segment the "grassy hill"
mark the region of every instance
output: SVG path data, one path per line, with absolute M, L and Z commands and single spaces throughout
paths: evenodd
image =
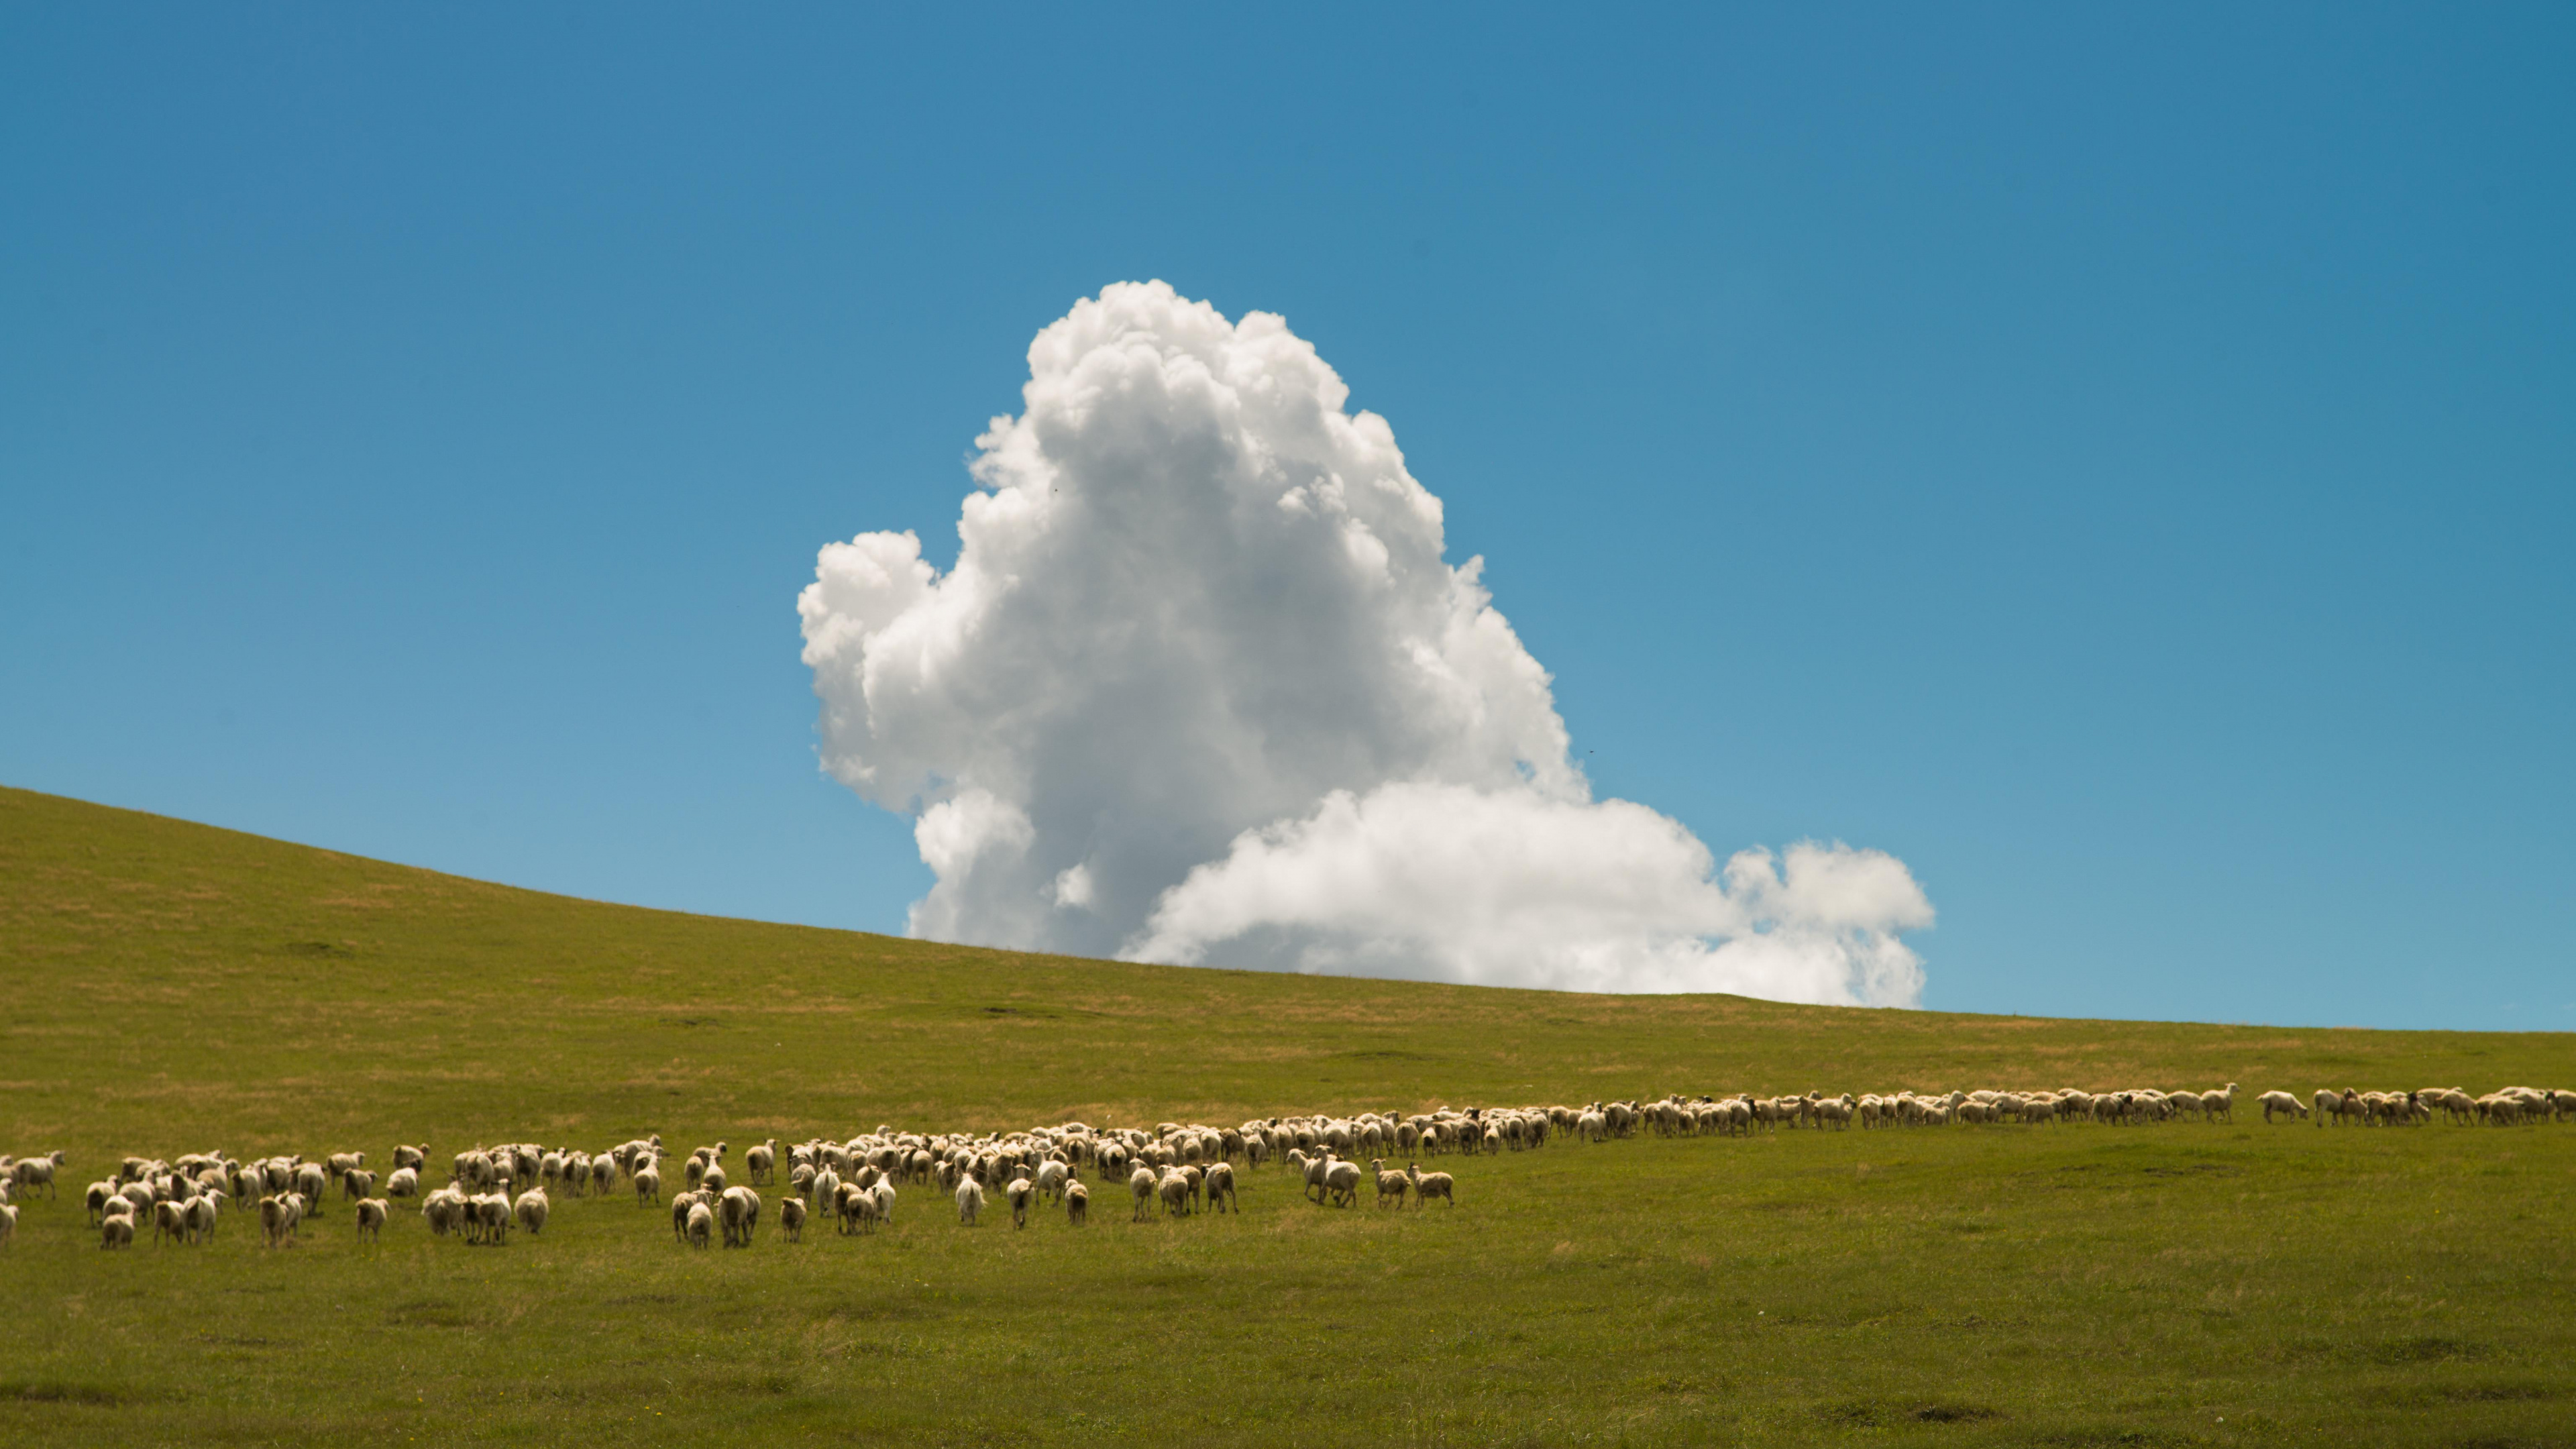
M 258 1442 L 327 1436 L 665 1442 L 714 1434 L 931 1442 L 1121 1442 L 1167 1434 L 1272 1442 L 2562 1443 L 2576 1423 L 2576 1306 L 2566 1194 L 2576 1175 L 2576 1128 L 2341 1130 L 2188 1123 L 1643 1140 L 1460 1160 L 1454 1213 L 1316 1209 L 1274 1171 L 1250 1177 L 1242 1218 L 1132 1225 L 1112 1192 L 1089 1227 L 965 1228 L 928 1192 L 907 1192 L 889 1233 L 696 1255 L 674 1246 L 661 1216 L 615 1200 L 560 1202 L 546 1236 L 487 1251 L 431 1239 L 407 1213 L 366 1249 L 332 1210 L 292 1250 L 262 1251 L 238 1214 L 212 1247 L 100 1253 L 73 1196 L 125 1154 L 305 1152 L 528 1139 L 596 1148 L 651 1130 L 677 1146 L 904 1126 L 926 1130 L 1185 1119 L 1706 1092 L 2004 1085 L 2321 1087 L 2576 1083 L 2571 1036 L 2287 1029 L 1818 1009 L 1722 997 L 1603 997 L 1139 966 L 1006 953 L 572 901 L 34 793 L 0 790 L 0 1151 L 70 1153 L 65 1199 L 28 1202 L 0 1268 L 15 1314 L 0 1342 L 0 1432 Z

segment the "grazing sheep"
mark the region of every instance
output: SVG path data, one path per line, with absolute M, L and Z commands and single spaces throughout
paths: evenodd
M 2276 1113 L 2294 1121 L 2311 1113 L 2309 1107 L 2298 1099 L 2296 1095 L 2285 1091 L 2275 1090 L 2264 1092 L 2258 1099 L 2266 1124 L 2273 1123 Z
M 1150 1166 L 1139 1164 L 1130 1175 L 1129 1180 L 1133 1206 L 1131 1221 L 1145 1221 L 1150 1216 L 1160 1179 Z
M 185 1241 L 185 1228 L 182 1205 L 176 1201 L 165 1199 L 155 1203 L 153 1213 L 153 1237 L 156 1245 L 165 1239 Z
M 362 1238 L 380 1240 L 381 1229 L 388 1216 L 389 1204 L 385 1199 L 363 1198 L 356 1205 L 355 1212 L 357 1233 Z
M 1190 1180 L 1186 1173 L 1176 1168 L 1167 1171 L 1158 1181 L 1157 1190 L 1165 1214 L 1172 1216 L 1186 1216 L 1190 1210 Z
M 1239 1212 L 1234 1174 L 1230 1164 L 1221 1161 L 1213 1163 L 1208 1167 L 1203 1185 L 1209 1207 L 1213 1211 Z
M 1035 1188 L 1038 1193 L 1052 1201 L 1061 1202 L 1065 1187 L 1070 1179 L 1070 1169 L 1064 1161 L 1050 1159 L 1039 1164 L 1035 1177 Z
M 101 1248 L 108 1250 L 131 1247 L 134 1231 L 132 1218 L 121 1214 L 110 1214 L 101 1223 Z M 10 1226 L 14 1227 L 16 1211 L 13 1207 L 0 1208 L 0 1214 Z
M 320 1206 L 328 1187 L 329 1175 L 320 1163 L 305 1163 L 295 1169 L 293 1181 L 294 1189 L 305 1198 L 308 1210 L 318 1217 L 320 1213 Z
M 1070 1181 L 1066 1186 L 1063 1197 L 1069 1225 L 1079 1227 L 1087 1223 L 1088 1190 L 1080 1181 Z
M 377 1173 L 353 1167 L 340 1177 L 345 1199 L 354 1201 L 372 1196 L 377 1182 Z
M 592 1159 L 590 1166 L 593 1193 L 604 1197 L 612 1190 L 618 1168 L 614 1155 L 603 1155 Z
M 961 1224 L 970 1227 L 975 1226 L 984 1202 L 985 1195 L 982 1185 L 970 1176 L 961 1176 L 955 1188 L 954 1195 Z
M 791 1243 L 801 1242 L 801 1233 L 807 1218 L 807 1207 L 803 1199 L 791 1195 L 782 1200 L 779 1211 L 779 1224 L 785 1240 Z
M 549 1216 L 550 1203 L 544 1188 L 533 1188 L 519 1197 L 513 1206 L 513 1214 L 521 1228 L 533 1237 L 540 1236 Z
M 774 1182 L 774 1167 L 777 1144 L 774 1138 L 755 1145 L 746 1150 L 745 1167 L 749 1183 L 755 1186 Z
M 406 1166 L 393 1169 L 385 1184 L 385 1193 L 388 1198 L 415 1198 L 419 1192 L 418 1169 Z
M 440 1238 L 463 1227 L 464 1196 L 458 1189 L 448 1187 L 435 1190 L 422 1199 L 421 1212 L 433 1235 Z
M 1024 1229 L 1027 1225 L 1028 1209 L 1036 1194 L 1034 1184 L 1025 1175 L 1014 1179 L 1005 1186 L 1005 1194 L 1015 1228 Z
M 1438 1197 L 1454 1209 L 1453 1181 L 1450 1174 L 1439 1172 L 1424 1174 L 1419 1172 L 1418 1164 L 1408 1164 L 1407 1176 L 1411 1181 L 1417 1205 L 1426 1208 L 1429 1198 Z
M 660 1178 L 657 1168 L 648 1164 L 634 1170 L 632 1180 L 638 1207 L 660 1203 Z
M 693 1248 L 703 1249 L 709 1246 L 712 1238 L 715 1219 L 713 1211 L 702 1202 L 691 1202 L 684 1221 L 683 1240 Z

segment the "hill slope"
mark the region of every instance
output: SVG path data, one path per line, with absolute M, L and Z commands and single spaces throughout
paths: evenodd
M 608 906 L 500 887 L 27 792 L 0 790 L 0 1151 L 66 1150 L 68 1196 L 28 1202 L 0 1269 L 19 1312 L 0 1344 L 0 1429 L 42 1442 L 96 1431 L 136 1442 L 406 1435 L 467 1424 L 477 1439 L 673 1441 L 723 1434 L 926 1442 L 1124 1442 L 1161 1433 L 1316 1442 L 2550 1443 L 2576 1408 L 2566 1189 L 2576 1170 L 2576 1128 L 2337 1131 L 2202 1123 L 1650 1139 L 1460 1160 L 1454 1213 L 1312 1207 L 1275 1171 L 1248 1175 L 1242 1217 L 1130 1223 L 1117 1184 L 1101 1184 L 1092 1227 L 967 1228 L 918 1188 L 884 1234 L 694 1255 L 631 1201 L 561 1201 L 544 1237 L 469 1250 L 400 1213 L 379 1247 L 357 1244 L 341 1207 L 276 1253 L 237 1214 L 213 1246 L 99 1252 L 76 1191 L 126 1152 L 320 1152 L 531 1139 L 595 1148 L 649 1130 L 674 1144 L 907 1128 L 1011 1128 L 1074 1116 L 1130 1122 L 1700 1092 L 2030 1084 L 2296 1087 L 2576 1081 L 2570 1037 L 2087 1022 L 1792 1007 L 1725 997 L 1609 998 L 1083 962 Z

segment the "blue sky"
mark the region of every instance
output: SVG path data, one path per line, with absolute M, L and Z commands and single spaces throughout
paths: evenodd
M 928 881 L 906 825 L 821 778 L 793 602 L 825 540 L 909 526 L 945 561 L 973 436 L 1017 402 L 1029 337 L 1106 282 L 1157 277 L 1226 311 L 1280 311 L 1383 416 L 1540 662 L 1597 787 L 1677 816 L 1714 847 L 1837 838 L 1902 856 L 1938 906 L 1925 1003 L 1948 1010 L 2576 1030 L 2569 905 L 2576 441 L 2576 20 L 2564 7 L 2026 9 L 1312 10 L 1238 22 L 1177 10 L 994 10 L 921 18 L 773 9 L 754 21 L 697 10 L 20 8 L 0 62 L 0 780 L 546 889 L 664 906 L 892 931 Z

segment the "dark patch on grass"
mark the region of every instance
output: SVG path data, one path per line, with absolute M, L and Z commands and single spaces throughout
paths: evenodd
M 303 940 L 288 942 L 281 948 L 284 954 L 302 957 L 335 958 L 350 958 L 358 954 L 353 943 Z
M 2026 1442 L 2074 1449 L 2150 1449 L 2176 1449 L 2210 1442 L 2202 1437 L 2171 1430 L 2122 1426 L 2113 1427 L 2068 1429 L 2037 1435 Z
M 0 1381 L 0 1401 L 70 1404 L 108 1407 L 149 1402 L 169 1397 L 165 1394 L 124 1387 L 57 1380 Z
M 1356 1060 L 1383 1060 L 1417 1062 L 1433 1062 L 1441 1059 L 1431 1054 L 1397 1049 L 1378 1049 L 1347 1051 L 1335 1054 L 1338 1058 Z
M 2366 1361 L 2383 1366 L 2392 1366 L 2455 1361 L 2474 1361 L 2486 1355 L 2485 1345 L 2441 1336 L 2415 1336 L 2387 1341 L 2364 1347 L 2360 1354 Z
M 677 1018 L 665 1018 L 666 1023 L 684 1028 L 711 1027 L 720 1027 L 725 1024 L 719 1019 L 711 1017 L 679 1017 Z
M 1907 1416 L 1918 1422 L 1933 1423 L 1952 1423 L 1981 1421 L 2001 1417 L 1999 1411 L 1984 1406 L 1936 1404 L 1917 1405 Z
M 606 1306 L 666 1305 L 681 1302 L 680 1295 L 667 1293 L 653 1293 L 613 1297 L 605 1300 Z
M 461 1328 L 479 1327 L 485 1322 L 484 1316 L 453 1300 L 439 1299 L 418 1299 L 395 1303 L 386 1309 L 385 1318 L 388 1326 L 405 1327 Z
M 2180 1177 L 2199 1176 L 2230 1176 L 2241 1175 L 2243 1168 L 2230 1164 L 2202 1162 L 2182 1165 L 2152 1165 L 2141 1168 L 2142 1173 L 2152 1176 Z

